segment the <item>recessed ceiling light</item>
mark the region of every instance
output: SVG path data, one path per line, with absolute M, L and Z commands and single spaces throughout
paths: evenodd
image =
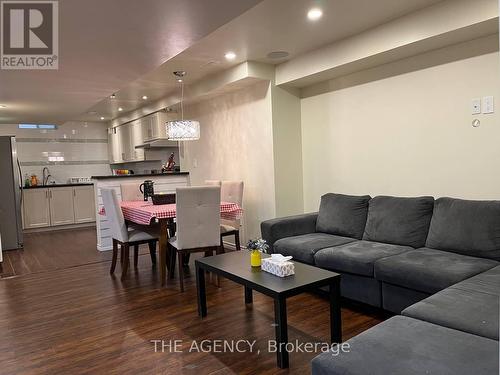
M 323 14 L 322 10 L 318 8 L 313 8 L 308 11 L 307 16 L 309 20 L 315 21 L 321 18 Z
M 119 106 L 118 111 L 122 112 L 120 111 L 123 111 L 123 109 L 124 108 L 120 107 Z
M 105 120 L 105 117 L 101 116 L 100 118 L 101 120 Z
M 2 104 L 0 104 L 0 108 L 5 109 L 3 108 L 7 108 L 7 106 Z
M 234 52 L 230 51 L 225 54 L 225 58 L 228 60 L 234 60 L 236 58 L 236 54 Z
M 179 83 L 182 83 L 183 81 L 183 79 L 177 79 L 178 84 Z
M 289 53 L 285 51 L 274 51 L 267 54 L 267 58 L 272 59 L 280 59 L 285 58 L 289 56 Z
M 149 98 L 145 95 L 143 96 L 142 97 L 143 100 L 147 100 Z

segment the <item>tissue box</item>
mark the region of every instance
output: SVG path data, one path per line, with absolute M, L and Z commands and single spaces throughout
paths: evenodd
M 284 277 L 292 275 L 295 273 L 294 267 L 294 263 L 289 261 L 281 262 L 276 261 L 270 257 L 268 258 L 263 258 L 261 262 L 261 268 L 262 270 L 270 273 L 280 277 Z

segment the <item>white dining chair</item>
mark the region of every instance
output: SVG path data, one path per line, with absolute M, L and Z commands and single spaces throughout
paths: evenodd
M 113 253 L 110 274 L 114 274 L 116 266 L 118 254 L 118 246 L 121 246 L 122 279 L 126 276 L 129 265 L 129 252 L 130 246 L 134 246 L 134 267 L 137 269 L 139 245 L 147 243 L 149 247 L 152 263 L 156 265 L 156 244 L 159 237 L 159 233 L 156 226 L 148 227 L 143 226 L 137 227 L 133 225 L 127 226 L 117 197 L 116 191 L 112 189 L 101 188 L 101 192 L 106 218 L 108 220 L 113 241 Z
M 243 181 L 222 181 L 221 186 L 221 202 L 235 203 L 242 207 L 244 185 Z M 223 237 L 230 236 L 234 235 L 235 239 L 235 244 L 236 250 L 241 250 L 240 237 L 240 231 L 241 223 L 240 219 L 230 220 L 222 219 L 220 228 L 222 249 L 223 249 Z
M 122 201 L 143 201 L 144 197 L 143 193 L 141 193 L 140 188 L 140 184 L 138 183 L 122 183 L 120 186 Z
M 184 291 L 184 282 L 183 257 L 188 254 L 199 252 L 203 252 L 207 255 L 212 255 L 219 252 L 221 242 L 220 239 L 220 187 L 216 186 L 205 186 L 201 187 L 189 187 L 177 188 L 176 193 L 176 209 L 177 229 L 176 236 L 169 239 L 168 246 L 169 244 L 171 259 L 171 277 L 173 277 L 176 258 L 177 253 L 181 293 Z

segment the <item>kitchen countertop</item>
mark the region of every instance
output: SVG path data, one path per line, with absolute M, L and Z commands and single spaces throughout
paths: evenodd
M 28 189 L 47 188 L 68 187 L 77 186 L 90 186 L 94 184 L 92 183 L 63 183 L 61 184 L 55 184 L 41 185 L 25 187 L 23 185 L 23 189 Z
M 97 176 L 93 176 L 90 178 L 95 179 L 102 179 L 117 178 L 138 177 L 155 177 L 170 176 L 175 175 L 173 176 L 180 175 L 187 175 L 190 173 L 188 172 L 167 172 L 169 173 L 165 173 L 151 174 L 152 173 L 146 174 L 139 174 L 121 175 L 117 175 Z

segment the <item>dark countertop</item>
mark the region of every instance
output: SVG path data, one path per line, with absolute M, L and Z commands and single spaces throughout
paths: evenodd
M 94 184 L 92 183 L 67 183 L 65 184 L 55 184 L 41 185 L 25 187 L 23 185 L 23 189 L 28 189 L 47 188 L 68 187 L 77 186 L 90 186 Z
M 97 176 L 93 176 L 90 178 L 95 179 L 102 179 L 117 178 L 138 177 L 155 177 L 170 176 L 175 175 L 173 176 L 180 175 L 189 175 L 189 172 L 167 172 L 169 173 L 165 173 L 151 174 L 152 173 L 146 174 L 139 174 L 121 175 L 117 175 Z

